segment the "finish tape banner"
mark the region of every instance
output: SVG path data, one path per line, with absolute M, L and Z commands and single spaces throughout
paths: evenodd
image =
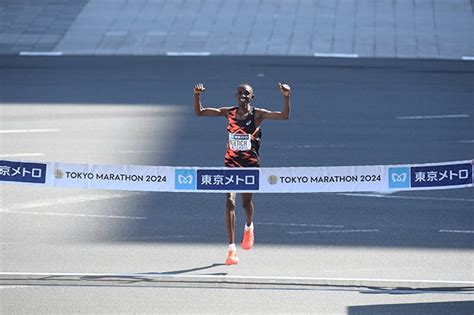
M 473 164 L 472 160 L 439 163 L 407 165 L 368 166 L 314 167 L 248 168 L 224 168 L 116 165 L 69 164 L 54 162 L 42 163 L 0 160 L 0 182 L 76 188 L 118 190 L 170 192 L 201 192 L 212 193 L 221 192 L 289 193 L 344 192 L 380 192 L 410 190 L 450 189 L 473 186 Z

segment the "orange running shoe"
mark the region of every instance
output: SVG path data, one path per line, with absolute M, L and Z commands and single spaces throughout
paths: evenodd
M 237 251 L 235 250 L 229 250 L 227 256 L 225 264 L 228 265 L 234 265 L 238 264 L 239 260 L 237 256 Z
M 244 250 L 248 250 L 251 249 L 254 244 L 254 239 L 253 222 L 250 227 L 245 226 L 243 238 L 241 245 L 241 246 Z

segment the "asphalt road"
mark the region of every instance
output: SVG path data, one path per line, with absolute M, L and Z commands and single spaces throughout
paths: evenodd
M 255 197 L 256 247 L 249 252 L 239 251 L 240 265 L 231 267 L 222 266 L 226 253 L 223 200 L 221 194 L 173 193 L 148 193 L 49 188 L 36 186 L 2 185 L 0 211 L 1 273 L 134 273 L 146 275 L 203 275 L 247 278 L 246 285 L 205 284 L 147 286 L 132 284 L 99 286 L 85 280 L 73 284 L 48 282 L 32 285 L 28 281 L 0 282 L 1 305 L 6 312 L 158 312 L 230 312 L 331 312 L 352 314 L 390 312 L 472 312 L 472 290 L 384 290 L 388 281 L 474 281 L 474 222 L 472 189 L 444 190 L 387 194 L 260 194 Z M 54 161 L 70 163 L 193 166 L 222 166 L 225 147 L 225 118 L 197 118 L 192 112 L 192 88 L 195 82 L 205 82 L 204 104 L 211 106 L 234 105 L 234 88 L 243 81 L 254 85 L 256 106 L 277 110 L 283 105 L 276 83 L 285 81 L 293 86 L 292 115 L 289 121 L 265 121 L 263 126 L 262 161 L 264 166 L 309 166 L 376 165 L 455 161 L 474 158 L 473 105 L 474 65 L 468 61 L 337 59 L 257 57 L 5 57 L 0 58 L 1 160 Z M 259 282 L 260 277 L 298 279 L 323 278 L 379 279 L 377 287 L 323 286 L 267 287 Z M 243 227 L 243 212 L 239 207 L 237 228 Z

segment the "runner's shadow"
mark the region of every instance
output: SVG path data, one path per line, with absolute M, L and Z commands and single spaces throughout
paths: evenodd
M 159 272 L 154 272 L 142 273 L 140 274 L 147 275 L 174 275 L 192 272 L 196 271 L 200 271 L 210 269 L 216 267 L 223 266 L 226 264 L 222 263 L 213 263 L 213 264 L 205 266 L 187 269 L 171 271 Z M 223 272 L 219 273 L 207 273 L 203 275 L 227 275 L 227 273 L 221 273 Z

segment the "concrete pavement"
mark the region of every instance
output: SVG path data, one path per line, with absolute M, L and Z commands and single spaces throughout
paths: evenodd
M 474 55 L 473 9 L 471 0 L 395 0 L 391 1 L 361 0 L 232 0 L 225 1 L 215 0 L 188 1 L 182 0 L 4 0 L 0 2 L 0 54 L 39 54 L 44 53 L 76 55 L 209 55 L 248 55 L 321 56 L 411 58 L 472 59 Z

